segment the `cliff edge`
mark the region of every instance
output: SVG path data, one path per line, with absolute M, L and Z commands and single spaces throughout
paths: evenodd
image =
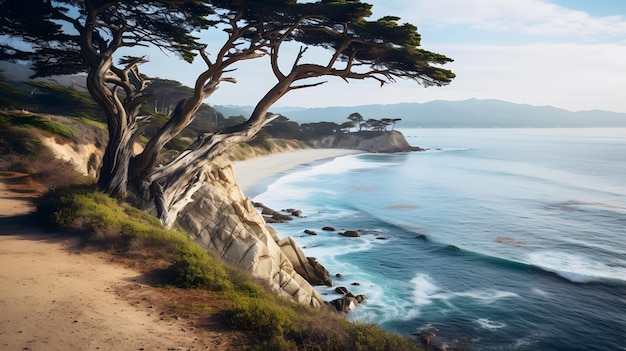
M 325 304 L 323 299 L 309 282 L 313 281 L 328 285 L 332 285 L 328 272 L 312 258 L 306 257 L 295 241 L 288 237 L 280 239 L 274 229 L 267 225 L 261 214 L 253 206 L 252 202 L 241 191 L 236 183 L 231 165 L 221 168 L 214 168 L 208 173 L 205 185 L 194 194 L 194 201 L 181 211 L 178 220 L 183 229 L 202 247 L 215 253 L 228 263 L 244 269 L 267 284 L 274 293 L 300 303 L 318 308 Z
M 423 151 L 424 149 L 410 145 L 401 132 L 395 130 L 391 131 L 362 131 L 346 133 L 338 133 L 307 141 L 315 148 L 338 148 L 362 150 L 367 152 L 382 153 L 404 152 L 415 151 Z

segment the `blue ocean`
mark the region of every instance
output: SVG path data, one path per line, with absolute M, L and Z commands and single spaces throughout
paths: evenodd
M 401 130 L 411 144 L 427 148 L 425 152 L 350 155 L 303 165 L 262 182 L 249 192 L 254 199 L 276 209 L 300 208 L 306 217 L 273 226 L 281 237 L 292 236 L 309 256 L 315 257 L 334 275 L 339 272 L 343 277 L 334 279 L 335 286 L 346 286 L 353 293 L 367 295 L 368 299 L 348 314 L 351 320 L 377 323 L 387 330 L 405 335 L 416 335 L 425 330 L 435 331 L 437 337 L 478 350 L 626 350 L 626 129 L 411 129 Z M 337 231 L 359 230 L 361 236 L 353 239 L 320 229 L 325 226 L 335 227 Z M 317 287 L 327 301 L 338 297 L 333 288 Z M 315 230 L 318 236 L 305 234 L 304 229 Z

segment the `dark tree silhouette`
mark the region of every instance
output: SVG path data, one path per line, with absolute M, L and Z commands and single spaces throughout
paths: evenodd
M 401 118 L 393 118 L 389 120 L 392 124 L 392 129 L 393 131 L 397 122 L 401 121 Z
M 362 123 L 365 121 L 361 114 L 357 112 L 356 112 L 349 114 L 348 119 L 351 121 L 357 126 L 359 131 L 362 129 Z

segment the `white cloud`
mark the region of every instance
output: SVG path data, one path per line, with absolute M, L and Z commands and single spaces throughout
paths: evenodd
M 583 11 L 570 9 L 554 4 L 539 0 L 475 0 L 471 1 L 463 0 L 411 1 L 386 0 L 384 5 L 381 0 L 374 0 L 374 11 L 378 8 L 389 13 L 402 13 L 403 19 L 412 23 L 434 25 L 439 27 L 452 26 L 468 26 L 472 28 L 537 36 L 566 38 L 572 41 L 580 40 L 591 41 L 626 40 L 626 18 L 619 15 L 595 17 Z
M 553 45 L 542 44 L 522 46 L 441 46 L 436 49 L 457 60 L 449 66 L 458 76 L 448 87 L 423 89 L 414 83 L 401 82 L 380 88 L 373 82 L 352 82 L 348 84 L 338 81 L 316 88 L 290 94 L 278 103 L 282 106 L 290 105 L 315 106 L 360 105 L 374 103 L 388 104 L 402 102 L 424 102 L 432 100 L 462 100 L 471 98 L 503 100 L 534 105 L 549 105 L 574 111 L 600 109 L 626 113 L 625 91 L 626 83 L 622 72 L 626 72 L 626 50 L 626 46 L 603 45 Z
M 536 105 L 549 105 L 574 110 L 603 109 L 622 112 L 626 112 L 626 103 L 624 97 L 626 85 L 623 75 L 626 70 L 626 46 L 604 45 L 551 45 L 541 44 L 535 45 L 502 47 L 494 46 L 465 46 L 441 47 L 439 50 L 455 58 L 456 62 L 450 66 L 457 74 L 457 78 L 449 87 L 436 91 L 421 92 L 423 97 L 438 99 L 492 98 Z

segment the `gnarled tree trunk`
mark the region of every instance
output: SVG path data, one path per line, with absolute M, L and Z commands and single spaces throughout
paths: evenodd
M 165 166 L 156 168 L 140 181 L 142 194 L 150 194 L 149 187 L 156 183 L 163 187 L 162 198 L 153 198 L 149 202 L 144 195 L 143 207 L 154 212 L 158 215 L 163 225 L 169 228 L 174 224 L 180 211 L 192 201 L 193 194 L 204 185 L 205 173 L 211 166 L 213 160 L 229 148 L 235 145 L 251 140 L 261 128 L 279 116 L 275 115 L 268 118 L 258 119 L 251 118 L 245 123 L 221 132 L 202 135 L 193 145 L 176 159 Z M 269 106 L 268 106 L 260 111 L 264 116 Z M 159 201 L 163 203 L 163 208 L 158 208 Z

